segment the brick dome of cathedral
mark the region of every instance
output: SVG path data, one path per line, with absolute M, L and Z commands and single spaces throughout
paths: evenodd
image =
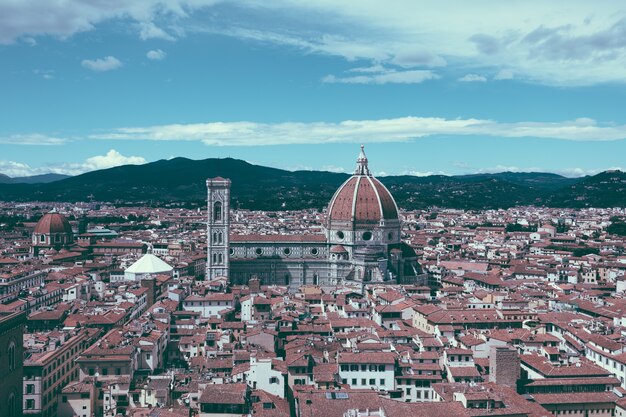
M 357 167 L 353 176 L 343 183 L 335 193 L 328 207 L 327 214 L 329 222 L 379 223 L 383 220 L 398 220 L 398 210 L 394 199 L 391 194 L 381 182 L 370 174 L 367 161 L 362 145 L 360 154 L 357 160 Z
M 72 228 L 68 220 L 64 216 L 59 213 L 53 212 L 49 212 L 44 215 L 38 222 L 33 233 L 38 234 L 58 234 L 56 233 L 72 234 Z

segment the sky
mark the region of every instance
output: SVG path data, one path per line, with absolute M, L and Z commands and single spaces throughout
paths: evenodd
M 306 169 L 352 172 L 360 145 L 364 143 L 372 172 L 377 175 L 449 175 L 509 171 L 543 171 L 569 176 L 591 175 L 609 169 L 626 169 L 626 4 L 622 1 L 482 1 L 244 0 L 240 1 L 198 0 L 0 0 L 0 174 L 23 176 L 54 172 L 70 175 L 125 164 L 138 164 L 180 156 L 195 159 L 231 157 L 287 170 Z

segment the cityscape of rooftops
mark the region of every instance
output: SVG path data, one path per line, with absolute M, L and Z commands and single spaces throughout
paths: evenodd
M 626 9 L 621 2 L 453 0 L 332 1 L 184 0 L 109 1 L 0 0 L 0 374 L 0 417 L 479 417 L 626 416 L 626 113 Z

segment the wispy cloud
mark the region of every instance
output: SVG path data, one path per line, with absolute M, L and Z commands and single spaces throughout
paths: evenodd
M 127 140 L 183 141 L 200 141 L 208 145 L 227 146 L 255 146 L 289 144 L 346 143 L 371 142 L 401 142 L 418 138 L 438 135 L 475 136 L 479 135 L 506 138 L 535 137 L 579 141 L 604 141 L 626 139 L 626 125 L 600 125 L 592 119 L 584 118 L 569 121 L 555 122 L 526 122 L 506 123 L 483 119 L 450 119 L 430 117 L 401 117 L 403 118 L 368 120 L 350 120 L 334 123 L 323 122 L 305 123 L 292 122 L 288 123 L 222 122 L 187 124 L 176 124 L 139 127 L 126 127 L 90 135 L 90 139 Z
M 158 50 L 151 50 L 147 52 L 146 57 L 151 60 L 161 60 L 165 59 L 167 55 L 166 52 L 165 52 L 160 49 L 156 49 Z
M 95 72 L 103 72 L 117 69 L 123 66 L 122 62 L 116 58 L 112 56 L 107 56 L 100 59 L 96 59 L 92 60 L 86 59 L 81 62 L 81 65 L 86 68 Z
M 33 167 L 26 163 L 7 160 L 0 160 L 0 173 L 13 177 L 17 177 L 37 175 L 49 173 L 54 173 L 70 175 L 76 175 L 95 170 L 111 168 L 116 166 L 133 164 L 134 165 L 143 164 L 147 162 L 143 157 L 137 156 L 124 156 L 113 148 L 104 155 L 99 155 L 88 158 L 83 162 L 75 163 L 49 164 L 45 166 L 37 167 Z
M 244 0 L 229 3 L 228 7 L 216 7 L 221 0 L 179 0 L 113 1 L 108 2 L 72 0 L 68 2 L 31 0 L 0 2 L 0 43 L 27 42 L 35 45 L 37 36 L 52 36 L 63 39 L 80 32 L 95 30 L 104 22 L 115 20 L 131 21 L 139 38 L 173 40 L 190 32 L 216 33 L 241 39 L 286 46 L 309 53 L 339 56 L 351 61 L 368 59 L 372 65 L 380 64 L 412 70 L 427 70 L 448 65 L 460 70 L 478 72 L 487 78 L 519 80 L 554 85 L 590 85 L 609 82 L 626 83 L 626 12 L 617 1 L 591 3 L 583 0 L 570 0 L 515 2 L 494 6 L 493 2 L 468 2 L 424 0 L 420 2 L 419 13 L 415 13 L 415 0 L 399 0 L 392 3 L 380 2 L 310 0 L 306 2 L 287 0 L 262 1 Z M 356 81 L 380 82 L 374 76 Z M 406 74 L 413 81 L 419 76 Z M 209 19 L 206 11 L 212 7 Z M 348 78 L 335 76 L 335 80 Z M 399 75 L 388 76 L 395 80 Z
M 475 74 L 470 74 L 472 73 L 464 75 L 464 76 L 459 78 L 458 81 L 465 82 L 486 82 L 487 80 L 486 76 Z
M 32 133 L 30 134 L 15 134 L 4 136 L 0 136 L 0 144 L 19 145 L 61 145 L 67 142 L 68 139 L 55 136 L 51 136 L 43 134 L 37 133 Z
M 401 84 L 415 84 L 430 80 L 437 79 L 441 77 L 431 70 L 409 70 L 403 71 L 387 70 L 379 73 L 364 73 L 360 75 L 339 77 L 332 75 L 325 76 L 322 80 L 325 83 L 365 84 L 386 84 L 390 83 Z

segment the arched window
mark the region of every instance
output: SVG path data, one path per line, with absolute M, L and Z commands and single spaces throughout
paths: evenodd
M 16 354 L 15 349 L 16 351 L 16 346 L 14 341 L 11 341 L 8 347 L 8 359 L 9 371 L 11 371 L 15 370 L 16 366 Z
M 217 243 L 218 241 L 218 236 L 217 232 L 214 232 L 213 235 L 213 243 Z
M 218 234 L 218 243 L 221 244 L 223 243 L 223 234 L 224 233 L 220 232 Z
M 217 254 L 214 253 L 212 258 L 213 260 L 213 264 L 216 264 L 217 262 Z
M 222 219 L 222 203 L 218 201 L 214 203 L 213 212 L 213 220 L 216 221 L 221 221 Z

